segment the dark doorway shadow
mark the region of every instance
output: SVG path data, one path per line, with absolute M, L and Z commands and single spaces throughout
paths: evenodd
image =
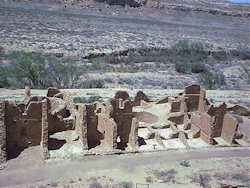
M 48 147 L 49 150 L 57 150 L 61 148 L 66 142 L 66 140 L 61 140 L 53 138 L 49 138 Z
M 139 146 L 146 145 L 146 143 L 143 137 L 138 136 L 138 142 Z
M 7 149 L 7 160 L 10 160 L 18 157 L 25 148 L 10 148 L 12 149 Z
M 89 141 L 88 142 L 88 149 L 91 149 L 96 147 L 100 145 L 101 144 L 100 140 L 91 141 L 93 140 Z
M 212 141 L 212 145 L 218 145 L 218 143 L 214 138 Z
M 117 145 L 117 149 L 124 150 L 125 150 L 128 145 L 126 144 L 128 143 L 118 142 Z

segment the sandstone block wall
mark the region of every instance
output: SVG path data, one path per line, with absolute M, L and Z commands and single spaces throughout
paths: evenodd
M 104 119 L 106 123 L 105 126 L 105 144 L 106 146 L 111 148 L 112 149 L 116 149 L 117 147 L 117 135 L 118 137 L 117 130 L 117 125 L 113 119 L 114 118 L 110 118 L 108 119 Z
M 133 117 L 135 118 L 132 118 L 131 126 L 131 130 L 129 136 L 129 146 L 134 149 L 137 149 L 138 145 L 138 133 L 139 123 L 137 119 L 138 118 Z
M 78 113 L 77 114 L 76 119 L 75 130 L 79 136 L 79 138 L 82 144 L 84 150 L 87 149 L 88 149 L 87 134 L 87 113 L 86 106 L 81 104 L 77 106 Z
M 49 128 L 48 121 L 48 110 L 47 99 L 46 99 L 42 101 L 42 120 L 41 125 L 42 129 L 41 140 L 42 153 L 42 157 L 46 160 L 47 158 L 48 160 L 50 156 L 48 148 L 49 136 L 49 131 L 48 126 Z
M 229 114 L 225 114 L 224 118 L 222 131 L 221 136 L 224 140 L 231 144 L 232 144 L 235 138 L 237 131 L 238 127 L 238 123 L 236 119 Z
M 6 162 L 7 158 L 6 143 L 6 133 L 5 116 L 5 102 L 1 100 L 0 101 L 0 165 Z
M 147 96 L 142 91 L 138 91 L 134 99 L 134 106 L 142 106 L 143 104 L 143 100 L 145 102 L 149 102 L 149 100 Z
M 8 152 L 10 152 L 18 150 L 22 150 L 25 148 L 32 146 L 39 145 L 41 140 L 39 139 L 41 139 L 40 134 L 41 136 L 41 120 L 42 116 L 41 115 L 42 103 L 38 101 L 38 102 L 31 101 L 25 108 L 24 108 L 23 104 L 17 104 L 10 102 L 6 102 L 5 115 L 6 113 L 6 122 L 5 120 L 6 126 L 7 148 Z
M 211 116 L 213 116 L 215 118 L 214 123 L 214 137 L 220 137 L 221 135 L 222 128 L 223 124 L 224 117 L 226 110 L 226 104 L 224 103 L 218 103 L 220 104 L 211 105 L 208 110 L 207 113 L 208 114 Z

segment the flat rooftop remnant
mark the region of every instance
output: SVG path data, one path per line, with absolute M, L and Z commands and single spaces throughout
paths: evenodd
M 7 160 L 17 157 L 23 150 L 32 146 L 40 146 L 41 156 L 44 160 L 62 158 L 62 159 L 76 155 L 81 156 L 92 154 L 107 154 L 154 151 L 173 149 L 198 149 L 204 147 L 228 146 L 232 145 L 235 146 L 246 145 L 246 136 L 239 132 L 239 121 L 230 113 L 246 116 L 248 111 L 245 107 L 227 107 L 226 103 L 209 103 L 206 97 L 206 91 L 201 89 L 199 85 L 192 85 L 185 88 L 184 91 L 174 96 L 165 96 L 162 100 L 150 101 L 146 94 L 142 92 L 138 92 L 134 99 L 125 91 L 117 91 L 115 97 L 103 102 L 85 103 L 74 103 L 71 93 L 63 92 L 56 88 L 49 88 L 46 96 L 36 96 L 32 95 L 30 88 L 26 86 L 25 93 L 25 98 L 23 102 L 16 102 L 5 100 L 0 100 L 0 164 L 5 164 Z

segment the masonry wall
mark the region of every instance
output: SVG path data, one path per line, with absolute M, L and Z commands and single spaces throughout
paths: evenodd
M 117 147 L 117 125 L 113 119 L 114 118 L 104 118 L 105 124 L 105 137 L 104 144 L 108 147 L 112 149 L 116 149 Z
M 236 119 L 229 114 L 225 114 L 224 118 L 222 131 L 221 136 L 224 140 L 231 144 L 232 144 L 235 138 L 236 133 L 238 128 L 238 123 Z
M 41 117 L 42 103 L 40 102 L 35 102 L 33 101 L 28 104 L 27 108 L 23 108 L 23 103 L 17 104 L 10 102 L 6 102 L 6 106 L 5 110 L 6 116 L 6 129 L 7 149 L 8 153 L 16 152 L 18 150 L 22 150 L 25 148 L 32 146 L 39 145 L 41 140 Z
M 96 105 L 94 104 L 88 104 L 90 105 L 86 105 L 87 117 L 87 132 L 88 148 L 90 149 L 97 146 L 101 144 L 101 140 L 105 139 L 104 138 L 104 135 L 99 131 L 98 130 L 98 117 L 96 113 Z
M 42 156 L 44 159 L 48 159 L 50 156 L 48 148 L 49 136 L 49 131 L 48 126 L 49 128 L 48 121 L 48 108 L 47 99 L 46 99 L 42 101 L 42 118 L 41 127 L 42 131 L 41 138 Z
M 87 149 L 88 149 L 87 134 L 87 115 L 86 106 L 81 104 L 77 106 L 77 112 L 76 119 L 75 130 L 79 136 L 81 142 L 84 150 Z
M 6 147 L 6 133 L 5 116 L 5 102 L 1 100 L 0 101 L 0 165 L 6 162 L 7 158 Z

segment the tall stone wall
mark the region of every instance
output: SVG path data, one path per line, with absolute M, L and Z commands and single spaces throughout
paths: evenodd
M 0 165 L 6 162 L 7 155 L 6 150 L 6 133 L 5 116 L 5 102 L 1 100 L 0 101 Z
M 138 142 L 138 135 L 139 121 L 138 122 L 137 118 L 133 117 L 135 118 L 132 118 L 131 126 L 131 130 L 129 136 L 129 146 L 133 149 L 137 149 L 138 145 L 139 145 Z
M 81 104 L 82 105 L 78 105 L 77 108 L 78 112 L 76 117 L 76 121 L 75 130 L 79 136 L 81 142 L 84 150 L 87 149 L 88 149 L 87 136 L 87 115 L 86 106 Z
M 48 122 L 48 106 L 47 99 L 44 99 L 42 102 L 42 127 L 41 125 L 42 129 L 41 139 L 42 155 L 44 160 L 45 158 L 45 160 L 50 158 L 49 149 L 48 151 L 49 134 L 48 125 L 49 127 Z
M 104 119 L 106 123 L 105 124 L 105 137 L 104 141 L 106 146 L 112 149 L 116 149 L 117 147 L 117 125 L 113 119 L 113 118 L 106 118 Z
M 226 114 L 224 117 L 223 126 L 221 136 L 224 140 L 231 144 L 232 144 L 235 138 L 236 133 L 238 128 L 238 123 L 236 119 L 229 114 Z
M 16 104 L 12 102 L 6 102 L 5 105 L 5 112 L 6 116 L 5 121 L 6 127 L 6 131 L 7 147 L 8 153 L 16 152 L 18 150 L 22 150 L 27 147 L 39 145 L 41 140 L 41 133 L 42 103 L 38 101 L 32 101 L 27 104 L 27 107 L 23 107 L 23 103 Z

